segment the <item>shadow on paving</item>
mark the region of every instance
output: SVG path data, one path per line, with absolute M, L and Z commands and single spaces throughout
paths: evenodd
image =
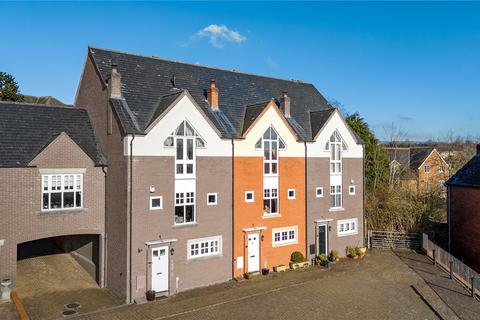
M 98 320 L 109 319 L 123 320 L 138 319 L 156 320 L 165 319 L 230 319 L 234 320 L 257 319 L 321 319 L 438 319 L 435 314 L 412 289 L 412 285 L 425 282 L 390 252 L 371 252 L 363 259 L 358 260 L 344 259 L 327 270 L 319 267 L 313 267 L 303 270 L 274 273 L 266 277 L 258 276 L 250 280 L 239 282 L 232 281 L 214 286 L 187 291 L 162 300 L 141 305 L 135 305 L 84 316 L 80 319 Z
M 92 277 L 68 254 L 62 254 L 48 255 L 20 260 L 17 263 L 17 292 L 25 307 L 27 312 L 32 320 L 39 319 L 46 320 L 62 318 L 62 312 L 67 311 L 78 313 L 86 313 L 107 308 L 121 304 L 121 300 L 111 293 L 109 290 L 100 288 Z M 66 305 L 75 303 L 79 306 L 74 306 L 66 307 Z
M 480 319 L 480 302 L 477 300 L 471 297 L 469 291 L 455 280 L 451 280 L 446 272 L 438 266 L 434 266 L 431 260 L 424 255 L 410 251 L 395 251 L 395 253 L 403 262 L 420 276 L 434 291 L 440 298 L 459 318 L 467 320 Z

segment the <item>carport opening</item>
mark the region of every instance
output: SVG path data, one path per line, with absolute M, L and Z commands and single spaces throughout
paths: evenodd
M 64 254 L 68 253 L 99 285 L 100 283 L 100 254 L 99 235 L 68 235 L 66 236 L 62 236 L 46 238 L 22 243 L 17 245 L 17 260 L 21 260 L 50 255 Z

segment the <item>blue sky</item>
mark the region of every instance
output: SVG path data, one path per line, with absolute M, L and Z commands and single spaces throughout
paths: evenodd
M 480 136 L 480 7 L 480 3 L 389 3 L 290 3 L 284 2 L 250 3 L 112 3 L 56 3 L 0 3 L 3 29 L 0 45 L 0 70 L 14 74 L 24 94 L 52 95 L 69 104 L 73 101 L 86 54 L 89 45 L 201 64 L 290 79 L 300 79 L 314 84 L 327 99 L 341 102 L 347 112 L 359 112 L 382 139 L 384 127 L 392 124 L 408 132 L 408 137 L 413 140 L 442 138 L 449 131 L 460 136 Z

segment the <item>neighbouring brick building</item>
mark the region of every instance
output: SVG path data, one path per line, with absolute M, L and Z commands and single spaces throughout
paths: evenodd
M 437 149 L 432 147 L 384 147 L 390 159 L 390 173 L 392 182 L 400 182 L 404 185 L 409 187 L 421 193 L 427 193 L 435 191 L 444 191 L 444 184 L 450 175 L 450 170 L 449 166 Z
M 478 272 L 480 272 L 480 228 L 478 227 L 480 223 L 480 144 L 477 148 L 477 154 L 463 167 L 450 178 L 446 183 L 448 191 L 448 201 L 447 205 L 448 211 L 449 241 L 449 249 L 453 255 L 463 261 Z
M 40 241 L 52 241 L 61 247 L 64 252 L 68 252 L 96 279 L 99 284 L 103 286 L 103 268 L 105 174 L 106 160 L 101 150 L 86 110 L 65 106 L 51 106 L 20 103 L 0 102 L 0 218 L 0 278 L 8 277 L 15 281 L 17 259 L 27 257 L 36 252 L 42 255 Z

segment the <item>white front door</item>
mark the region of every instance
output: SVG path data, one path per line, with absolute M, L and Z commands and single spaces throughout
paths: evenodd
M 247 252 L 248 256 L 248 272 L 254 272 L 259 271 L 260 254 L 259 249 L 259 235 L 260 234 L 257 233 L 253 234 L 248 234 L 248 248 Z
M 151 248 L 152 254 L 151 275 L 152 287 L 151 289 L 158 292 L 168 291 L 169 269 L 169 254 L 168 246 L 163 247 Z

